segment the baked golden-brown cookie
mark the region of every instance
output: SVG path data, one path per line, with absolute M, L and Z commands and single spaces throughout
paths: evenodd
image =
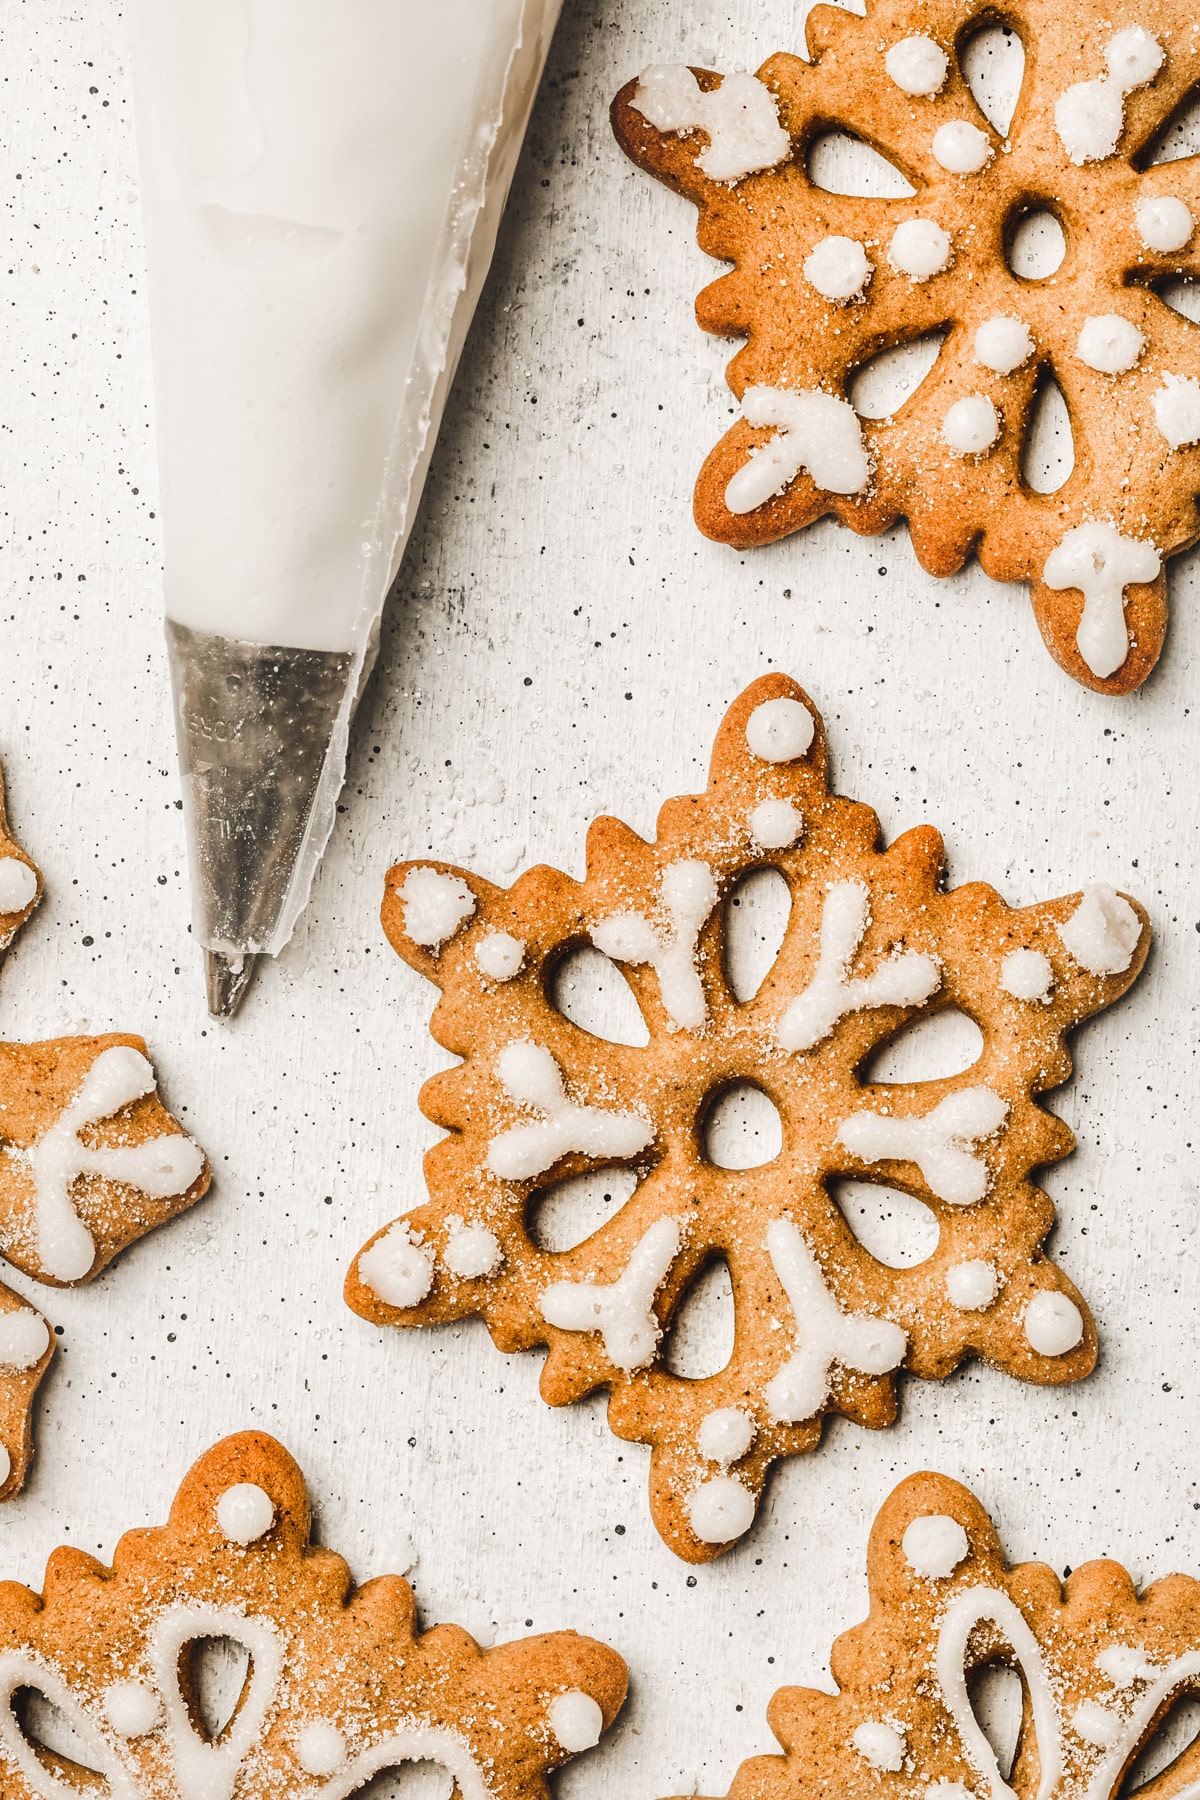
M 121 1249 L 198 1201 L 211 1183 L 205 1155 L 162 1104 L 143 1038 L 112 1033 L 30 1044 L 0 1043 L 0 1255 L 29 1276 L 51 1286 L 73 1285 L 93 1279 Z M 53 1338 L 43 1317 L 0 1284 L 0 1501 L 14 1497 L 24 1483 L 31 1454 L 31 1409 L 35 1390 L 53 1355 Z M 35 866 L 9 833 L 0 779 L 0 960 L 42 897 L 42 882 Z
M 772 1461 L 815 1447 L 831 1410 L 873 1427 L 893 1421 L 897 1369 L 937 1379 L 974 1353 L 1028 1381 L 1059 1384 L 1086 1376 L 1096 1359 L 1096 1333 L 1083 1301 L 1041 1249 L 1055 1213 L 1032 1173 L 1072 1149 L 1073 1134 L 1039 1102 L 1071 1069 L 1064 1034 L 1123 993 L 1140 971 L 1150 935 L 1142 910 L 1107 887 L 1013 911 L 983 884 L 944 890 L 942 839 L 922 826 L 881 851 L 875 813 L 829 792 L 825 733 L 813 703 L 781 673 L 757 680 L 731 707 L 717 738 L 706 792 L 667 801 L 651 844 L 611 817 L 590 827 L 585 881 L 537 866 L 506 890 L 444 864 L 402 863 L 388 874 L 383 925 L 397 952 L 443 990 L 431 1030 L 463 1063 L 425 1083 L 420 1106 L 448 1134 L 425 1158 L 429 1200 L 377 1234 L 355 1260 L 345 1288 L 350 1306 L 378 1324 L 428 1325 L 479 1313 L 502 1351 L 549 1345 L 541 1392 L 555 1406 L 608 1386 L 615 1434 L 652 1445 L 651 1503 L 658 1530 L 681 1557 L 708 1560 L 749 1528 Z M 936 1219 L 937 1248 L 913 1267 L 887 1267 L 867 1250 L 837 1202 L 843 1177 L 900 1188 L 923 1202 Z M 737 1321 L 729 1363 L 703 1380 L 674 1375 L 664 1362 L 665 1336 L 693 1284 L 717 1258 L 728 1262 Z M 628 982 L 649 1034 L 645 1047 L 594 1036 L 554 1006 L 556 971 L 582 945 L 600 950 Z M 943 1080 L 874 1082 L 864 1065 L 910 1022 L 953 1007 L 977 1022 L 984 1047 L 975 1065 Z M 742 878 L 770 867 L 786 880 L 792 908 L 776 961 L 753 996 L 735 994 L 724 950 Z M 637 1176 L 633 1194 L 576 1247 L 552 1252 L 536 1240 L 530 1222 L 549 1189 L 581 1171 L 618 1169 Z M 782 1148 L 756 1169 L 719 1168 L 705 1155 L 706 1122 L 723 1097 L 743 1082 L 763 1090 L 780 1114 Z
M 791 1687 L 775 1692 L 767 1719 L 785 1754 L 754 1757 L 739 1768 L 726 1800 L 795 1800 L 818 1795 L 863 1800 L 915 1795 L 937 1800 L 1111 1800 L 1177 1700 L 1200 1687 L 1200 1582 L 1182 1575 L 1165 1576 L 1140 1595 L 1127 1571 L 1115 1561 L 1097 1560 L 1077 1568 L 1064 1582 L 1044 1563 L 1009 1566 L 988 1513 L 967 1489 L 942 1475 L 921 1472 L 905 1480 L 884 1504 L 872 1530 L 867 1557 L 870 1615 L 835 1641 L 830 1661 L 837 1694 Z M 1004 1773 L 972 1707 L 971 1682 L 988 1666 L 1012 1667 L 1023 1679 L 1023 1709 L 1012 1769 Z M 1191 1792 L 1200 1773 L 1200 1739 L 1135 1791 L 1161 1800 Z
M 413 1591 L 400 1576 L 382 1576 L 355 1590 L 343 1558 L 310 1542 L 311 1508 L 301 1470 L 279 1444 L 259 1432 L 227 1438 L 202 1457 L 184 1480 L 165 1527 L 131 1531 L 117 1545 L 112 1570 L 80 1551 L 62 1547 L 49 1559 L 42 1596 L 12 1582 L 0 1584 L 0 1767 L 4 1800 L 55 1800 L 92 1791 L 126 1800 L 346 1800 L 380 1772 L 414 1761 L 434 1761 L 452 1772 L 457 1800 L 549 1800 L 546 1772 L 597 1742 L 624 1702 L 627 1669 L 614 1650 L 569 1631 L 482 1649 L 457 1626 L 418 1631 Z M 211 1639 L 228 1639 L 250 1653 L 244 1686 L 228 1724 L 210 1736 L 197 1683 L 196 1650 Z M 57 1707 L 77 1739 L 79 1761 L 49 1749 L 26 1730 L 31 1689 Z
M 931 574 L 953 574 L 974 549 L 991 577 L 1030 581 L 1037 620 L 1051 652 L 1073 677 L 1101 692 L 1125 693 L 1143 681 L 1159 655 L 1166 626 L 1166 561 L 1200 536 L 1200 341 L 1195 324 L 1161 300 L 1155 284 L 1200 272 L 1200 158 L 1146 166 L 1151 147 L 1200 77 L 1200 45 L 1184 0 L 1128 0 L 1118 8 L 1019 0 L 1002 13 L 1025 45 L 1025 80 L 1005 138 L 981 111 L 962 72 L 962 49 L 996 14 L 989 0 L 867 0 L 865 19 L 819 5 L 806 22 L 812 61 L 776 54 L 752 77 L 657 65 L 626 85 L 612 104 L 614 132 L 630 158 L 698 206 L 700 247 L 734 266 L 699 295 L 696 317 L 706 331 L 747 338 L 727 373 L 743 413 L 705 462 L 696 487 L 695 516 L 705 534 L 739 547 L 770 543 L 831 512 L 862 534 L 907 518 L 918 559 Z M 806 161 L 815 141 L 835 129 L 881 152 L 914 190 L 905 198 L 865 198 L 815 186 Z M 891 417 L 859 418 L 846 396 L 856 373 L 880 353 L 935 333 L 946 334 L 932 371 Z M 1036 493 L 1022 474 L 1022 453 L 1041 384 L 1053 373 L 1066 400 L 1075 446 L 1074 469 L 1056 493 Z M 1023 218 L 1049 211 L 1066 235 L 1062 266 L 1034 280 L 1016 275 L 1008 258 Z

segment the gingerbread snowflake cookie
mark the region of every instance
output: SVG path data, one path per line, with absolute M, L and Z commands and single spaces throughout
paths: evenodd
M 459 1800 L 547 1800 L 546 1772 L 596 1743 L 623 1703 L 627 1670 L 615 1651 L 569 1631 L 482 1649 L 457 1626 L 418 1632 L 412 1590 L 400 1576 L 382 1576 L 355 1590 L 342 1557 L 310 1543 L 311 1511 L 302 1473 L 280 1445 L 261 1433 L 246 1433 L 217 1444 L 186 1476 L 164 1528 L 129 1532 L 118 1545 L 110 1571 L 82 1552 L 63 1547 L 49 1560 L 43 1597 L 13 1583 L 0 1587 L 0 1765 L 5 1800 L 55 1800 L 91 1789 L 98 1774 L 112 1800 L 309 1800 L 348 1800 L 380 1773 L 418 1760 L 438 1763 L 451 1773 Z M 236 1709 L 223 1731 L 211 1730 L 203 1712 L 195 1656 L 212 1639 L 228 1639 L 249 1653 L 248 1675 Z M 74 1735 L 80 1761 L 40 1743 L 30 1730 L 29 1693 L 45 1696 Z
M 666 803 L 652 844 L 609 817 L 588 832 L 586 880 L 535 867 L 506 891 L 445 865 L 409 863 L 390 871 L 382 920 L 396 951 L 443 990 L 431 1029 L 463 1063 L 426 1083 L 420 1105 L 449 1134 L 425 1159 L 429 1201 L 382 1231 L 359 1253 L 346 1284 L 350 1306 L 379 1324 L 426 1325 L 479 1313 L 502 1351 L 549 1345 L 541 1392 L 555 1406 L 608 1386 L 612 1430 L 653 1447 L 650 1500 L 658 1530 L 682 1557 L 707 1560 L 749 1528 L 772 1461 L 816 1446 L 830 1410 L 875 1427 L 892 1422 L 898 1369 L 936 1378 L 973 1353 L 1035 1383 L 1075 1381 L 1093 1367 L 1096 1334 L 1079 1295 L 1041 1251 L 1054 1211 L 1031 1172 L 1067 1154 L 1074 1138 L 1038 1101 L 1070 1071 L 1064 1033 L 1118 997 L 1137 978 L 1150 936 L 1141 909 L 1106 887 L 1015 911 L 984 885 L 942 890 L 943 842 L 925 826 L 880 852 L 875 814 L 828 791 L 824 730 L 810 701 L 783 675 L 768 675 L 740 696 L 719 731 L 707 791 Z M 937 1247 L 914 1267 L 885 1267 L 856 1236 L 836 1199 L 838 1178 L 892 1185 L 920 1199 L 937 1220 Z M 665 1365 L 665 1334 L 693 1283 L 717 1257 L 727 1260 L 737 1318 L 729 1364 L 706 1379 L 683 1379 Z M 780 872 L 790 892 L 791 912 L 776 961 L 752 998 L 735 996 L 722 950 L 741 878 L 766 867 Z M 944 1080 L 873 1083 L 863 1064 L 910 1022 L 952 1007 L 978 1023 L 984 1046 L 975 1066 Z M 558 965 L 582 945 L 603 953 L 632 990 L 649 1036 L 644 1046 L 606 1041 L 571 1022 L 552 1002 Z M 529 1228 L 543 1197 L 566 1176 L 617 1168 L 636 1178 L 630 1197 L 574 1249 L 546 1250 Z M 705 1157 L 706 1121 L 722 1097 L 745 1082 L 762 1089 L 781 1115 L 782 1147 L 760 1168 L 729 1170 Z
M 1044 1563 L 1008 1567 L 992 1520 L 970 1492 L 945 1476 L 925 1473 L 909 1477 L 888 1499 L 873 1526 L 867 1560 L 871 1616 L 835 1641 L 830 1660 L 837 1693 L 781 1688 L 768 1706 L 768 1721 L 785 1754 L 755 1757 L 738 1770 L 726 1800 L 794 1800 L 835 1793 L 852 1800 L 916 1794 L 939 1800 L 1113 1800 L 1177 1699 L 1200 1688 L 1200 1582 L 1177 1574 L 1156 1582 L 1141 1596 L 1123 1566 L 1108 1560 L 1086 1563 L 1063 1583 Z M 971 1680 L 992 1665 L 1017 1669 L 1023 1680 L 1023 1717 L 1012 1769 L 1004 1771 L 972 1708 Z M 1162 1776 L 1161 1794 L 1193 1791 L 1200 1748 L 1193 1742 Z
M 1030 582 L 1037 619 L 1052 654 L 1081 683 L 1114 694 L 1136 688 L 1158 659 L 1166 624 L 1165 561 L 1200 536 L 1200 366 L 1195 327 L 1154 292 L 1164 278 L 1199 273 L 1200 159 L 1145 165 L 1149 148 L 1200 78 L 1200 43 L 1183 0 L 1148 0 L 1118 14 L 1090 5 L 1021 0 L 1003 14 L 1025 43 L 1025 78 L 1007 139 L 983 115 L 963 74 L 962 53 L 977 28 L 995 17 L 989 0 L 868 0 L 865 20 L 822 5 L 807 21 L 813 62 L 777 54 L 754 77 L 654 66 L 618 94 L 611 115 L 626 154 L 699 207 L 701 248 L 735 266 L 700 294 L 696 315 L 705 330 L 748 339 L 727 372 L 742 414 L 704 464 L 695 493 L 696 520 L 707 535 L 740 547 L 770 543 L 831 512 L 862 534 L 907 517 L 918 559 L 933 575 L 953 574 L 974 548 L 989 576 Z M 911 198 L 866 198 L 817 187 L 807 165 L 813 143 L 834 128 L 880 151 L 912 186 Z M 855 375 L 879 354 L 937 332 L 945 335 L 932 371 L 890 418 L 861 418 L 848 399 Z M 1064 395 L 1075 440 L 1074 471 L 1054 494 L 1034 492 L 1023 474 L 1023 454 L 1041 384 L 1052 373 Z M 1025 280 L 1011 266 L 1013 239 L 1026 216 L 1048 212 L 1061 224 L 1067 251 L 1056 273 Z
M 0 1042 L 0 1256 L 39 1282 L 62 1287 L 90 1280 L 123 1248 L 198 1200 L 209 1187 L 210 1173 L 202 1151 L 162 1105 L 142 1038 L 112 1034 L 27 1044 Z M 51 1359 L 54 1341 L 43 1317 L 0 1284 L 0 1501 L 13 1497 L 23 1485 L 31 1454 L 31 1410 L 34 1392 Z M 42 897 L 41 876 L 9 833 L 0 781 L 0 957 Z

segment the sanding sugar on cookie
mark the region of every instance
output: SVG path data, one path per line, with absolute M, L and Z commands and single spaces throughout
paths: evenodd
M 961 55 L 996 18 L 989 0 L 954 0 L 915 10 L 911 0 L 866 0 L 864 18 L 820 4 L 806 18 L 810 61 L 782 52 L 749 76 L 659 66 L 624 86 L 611 106 L 615 135 L 630 159 L 698 206 L 703 250 L 733 267 L 700 292 L 696 317 L 706 331 L 746 339 L 727 372 L 742 413 L 704 463 L 695 491 L 695 518 L 706 535 L 742 548 L 773 542 L 830 513 L 865 534 L 907 518 L 918 559 L 931 574 L 952 575 L 973 551 L 995 580 L 1030 582 L 1037 622 L 1054 657 L 1081 683 L 1105 693 L 1127 693 L 1145 679 L 1160 653 L 1166 626 L 1166 562 L 1200 537 L 1200 357 L 1193 328 L 1162 297 L 1166 281 L 1200 277 L 1200 157 L 1150 163 L 1149 152 L 1200 81 L 1200 44 L 1185 0 L 1147 0 L 1118 20 L 1096 5 L 1024 0 L 1002 16 L 1024 45 L 1024 75 L 1012 119 L 1001 132 L 976 99 Z M 866 145 L 892 165 L 893 186 L 872 196 L 822 187 L 813 148 L 833 132 Z M 933 365 L 885 418 L 855 412 L 856 380 L 878 356 L 929 346 Z M 1051 493 L 1027 458 L 1050 377 L 1066 400 L 1075 464 Z M 756 156 L 732 154 L 733 82 L 783 136 L 763 136 Z M 1040 217 L 1063 239 L 1062 269 L 1029 272 L 1017 251 L 1023 228 Z M 674 79 L 698 97 L 685 125 L 653 103 L 653 92 Z M 720 180 L 708 164 L 727 147 Z
M 465 871 L 432 862 L 401 864 L 388 874 L 382 921 L 396 951 L 443 990 L 431 1029 L 461 1062 L 422 1089 L 422 1110 L 449 1133 L 425 1158 L 429 1201 L 380 1229 L 355 1259 L 345 1289 L 351 1307 L 376 1323 L 419 1327 L 479 1314 L 504 1352 L 548 1344 L 541 1393 L 554 1406 L 607 1386 L 612 1430 L 653 1448 L 649 1489 L 655 1522 L 671 1548 L 693 1562 L 714 1557 L 749 1530 L 772 1462 L 817 1446 L 828 1412 L 880 1427 L 893 1421 L 899 1370 L 940 1378 L 971 1354 L 1035 1383 L 1073 1382 L 1093 1367 L 1097 1337 L 1084 1302 L 1041 1249 L 1055 1215 L 1031 1173 L 1072 1149 L 1072 1135 L 1038 1098 L 1068 1075 L 1065 1033 L 1122 994 L 1139 973 L 1150 935 L 1143 911 L 1108 884 L 1015 911 L 982 884 L 944 891 L 941 837 L 921 826 L 881 852 L 875 814 L 829 792 L 825 732 L 811 699 L 778 673 L 758 680 L 732 707 L 719 732 L 706 791 L 664 804 L 653 843 L 609 817 L 589 829 L 585 880 L 534 867 L 505 891 Z M 914 1266 L 893 1269 L 872 1256 L 837 1201 L 842 1180 L 914 1195 L 937 1221 L 937 1246 Z M 874 1081 L 868 1060 L 914 1022 L 958 1011 L 977 1023 L 983 1047 L 974 1066 L 946 1080 Z M 730 1276 L 737 1332 L 729 1360 L 704 1342 L 700 1377 L 674 1368 L 674 1332 L 696 1287 L 722 1258 Z M 792 908 L 773 965 L 748 984 L 736 944 L 744 878 L 775 870 Z M 585 949 L 631 1017 L 610 1031 L 584 1028 L 561 984 L 573 956 Z M 717 1128 L 725 1107 L 749 1086 L 775 1123 L 750 1154 L 722 1155 Z M 431 942 L 412 894 L 454 895 L 455 929 Z M 582 1228 L 556 1236 L 555 1218 L 582 1181 L 592 1207 Z
M 310 1800 L 350 1800 L 384 1771 L 430 1761 L 450 1773 L 460 1800 L 530 1800 L 547 1793 L 545 1774 L 598 1742 L 624 1702 L 627 1676 L 622 1658 L 602 1644 L 567 1630 L 482 1649 L 457 1626 L 418 1631 L 413 1590 L 400 1576 L 385 1575 L 356 1590 L 342 1558 L 311 1543 L 311 1507 L 301 1471 L 281 1446 L 263 1433 L 247 1432 L 218 1443 L 187 1474 L 164 1527 L 131 1531 L 117 1544 L 112 1571 L 77 1550 L 59 1549 L 50 1561 L 44 1598 L 12 1582 L 0 1586 L 0 1789 L 7 1800 L 54 1800 L 93 1789 L 93 1771 L 112 1800 Z M 244 1690 L 228 1727 L 215 1739 L 200 1728 L 192 1657 L 202 1642 L 225 1639 L 249 1655 Z M 50 1700 L 86 1754 L 86 1770 L 56 1755 L 52 1767 L 23 1732 L 12 1697 L 32 1688 Z
M 63 1286 L 91 1280 L 125 1247 L 199 1200 L 209 1187 L 210 1173 L 203 1151 L 162 1105 L 144 1040 L 135 1036 L 113 1034 L 26 1044 L 0 1041 L 0 1256 L 42 1284 Z M 55 1339 L 45 1320 L 0 1284 L 0 1501 L 14 1498 L 25 1482 L 32 1454 L 31 1412 L 35 1391 L 52 1358 Z M 9 832 L 0 781 L 0 957 L 40 902 L 43 887 L 37 869 Z
M 1112 1560 L 1086 1562 L 1062 1580 L 1044 1563 L 1007 1564 L 996 1528 L 978 1500 L 963 1485 L 936 1473 L 909 1476 L 890 1496 L 875 1519 L 867 1553 L 870 1617 L 835 1640 L 829 1660 L 836 1692 L 781 1687 L 768 1704 L 767 1719 L 783 1753 L 753 1757 L 738 1768 L 725 1800 L 813 1800 L 836 1793 L 848 1800 L 876 1800 L 886 1792 L 938 1800 L 1116 1800 L 1129 1771 L 1147 1751 L 1172 1768 L 1170 1791 L 1182 1793 L 1176 1703 L 1195 1693 L 1200 1670 L 1200 1582 L 1183 1575 L 1167 1575 L 1140 1593 L 1124 1567 Z M 977 1717 L 978 1677 L 1003 1669 L 1019 1674 L 1025 1709 L 1011 1767 L 999 1765 L 997 1731 L 985 1731 Z

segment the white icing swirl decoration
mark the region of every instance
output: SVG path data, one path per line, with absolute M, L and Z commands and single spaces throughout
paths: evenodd
M 656 928 L 644 915 L 630 910 L 599 921 L 590 931 L 594 946 L 614 961 L 649 965 L 658 977 L 661 999 L 673 1027 L 697 1031 L 704 1023 L 707 1011 L 702 983 L 696 962 L 699 935 L 717 903 L 718 893 L 712 869 L 700 861 L 679 861 L 664 868 L 661 884 L 662 905 L 669 921 L 665 931 Z
M 798 390 L 757 386 L 748 388 L 742 398 L 742 414 L 747 423 L 757 428 L 772 427 L 777 435 L 753 452 L 745 465 L 730 479 L 725 491 L 725 503 L 732 514 L 748 514 L 785 489 L 806 469 L 817 488 L 839 494 L 861 494 L 869 485 L 871 468 L 858 417 L 848 400 L 818 389 Z
M 560 1068 L 548 1050 L 527 1040 L 509 1044 L 497 1058 L 496 1073 L 512 1100 L 544 1115 L 539 1123 L 510 1126 L 492 1138 L 488 1153 L 488 1168 L 503 1180 L 520 1181 L 537 1177 L 571 1152 L 599 1159 L 627 1160 L 648 1148 L 653 1138 L 653 1126 L 640 1114 L 578 1104 L 568 1100 Z
M 93 1176 L 137 1189 L 154 1200 L 184 1195 L 203 1172 L 204 1158 L 198 1144 L 182 1133 L 164 1133 L 137 1144 L 99 1147 L 83 1142 L 82 1132 L 109 1119 L 156 1088 L 155 1075 L 147 1058 L 131 1046 L 113 1046 L 97 1057 L 74 1097 L 51 1127 L 25 1152 L 34 1180 L 35 1220 L 39 1260 L 48 1274 L 65 1283 L 80 1280 L 90 1272 L 96 1255 L 95 1243 L 72 1198 L 73 1185 L 82 1177 Z
M 776 101 L 770 90 L 752 74 L 738 73 L 725 76 L 718 86 L 704 91 L 689 68 L 681 65 L 653 65 L 643 72 L 631 103 L 659 132 L 684 135 L 700 129 L 709 134 L 710 146 L 695 158 L 698 168 L 713 181 L 734 184 L 754 172 L 772 168 L 790 155 L 790 135 L 780 122 Z

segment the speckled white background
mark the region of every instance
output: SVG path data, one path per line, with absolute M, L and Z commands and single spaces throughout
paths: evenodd
M 0 743 L 16 830 L 47 874 L 47 901 L 4 966 L 0 1028 L 10 1038 L 119 1027 L 147 1034 L 170 1102 L 210 1151 L 217 1184 L 194 1214 L 136 1245 L 89 1291 L 47 1294 L 13 1277 L 62 1326 L 61 1352 L 38 1400 L 39 1455 L 27 1494 L 0 1513 L 0 1574 L 39 1584 L 45 1556 L 62 1539 L 107 1556 L 123 1527 L 162 1518 L 185 1466 L 220 1434 L 256 1423 L 278 1434 L 308 1470 L 323 1540 L 345 1552 L 357 1577 L 411 1565 L 424 1620 L 456 1619 L 483 1638 L 571 1624 L 619 1646 L 632 1667 L 632 1701 L 610 1741 L 559 1780 L 570 1799 L 724 1791 L 739 1759 L 771 1746 L 763 1706 L 779 1681 L 826 1682 L 829 1641 L 863 1612 L 865 1531 L 898 1477 L 926 1465 L 966 1479 L 995 1511 L 1012 1554 L 1067 1565 L 1111 1553 L 1141 1576 L 1200 1567 L 1195 1154 L 1200 927 L 1194 678 L 1200 621 L 1194 566 L 1174 565 L 1172 630 L 1159 672 L 1135 698 L 1105 701 L 1073 685 L 1045 654 L 1022 591 L 993 586 L 974 569 L 938 585 L 916 567 L 903 530 L 866 542 L 830 524 L 748 558 L 698 538 L 688 510 L 693 473 L 731 411 L 720 374 L 728 350 L 694 328 L 692 296 L 714 270 L 694 244 L 692 210 L 627 166 L 609 135 L 606 103 L 628 74 L 659 57 L 743 67 L 797 41 L 799 12 L 784 0 L 568 0 L 487 294 L 461 371 L 355 743 L 343 814 L 297 938 L 228 1029 L 208 1022 L 192 943 L 161 626 L 144 284 L 123 19 L 115 1 L 0 0 L 4 233 L 0 399 Z M 1142 896 L 1158 934 L 1150 965 L 1129 999 L 1076 1037 L 1080 1073 L 1053 1103 L 1080 1135 L 1077 1154 L 1045 1179 L 1062 1217 L 1053 1247 L 1099 1317 L 1103 1350 L 1096 1377 L 1073 1391 L 1034 1390 L 973 1366 L 941 1385 L 907 1384 L 898 1427 L 876 1435 L 836 1422 L 820 1452 L 782 1468 L 750 1540 L 696 1572 L 675 1561 L 652 1530 L 644 1497 L 647 1453 L 608 1436 L 600 1400 L 553 1414 L 537 1400 L 538 1356 L 500 1357 L 481 1328 L 381 1335 L 342 1307 L 343 1268 L 371 1229 L 421 1196 L 419 1083 L 445 1059 L 426 1034 L 434 993 L 391 954 L 376 922 L 385 867 L 403 854 L 448 853 L 501 880 L 532 859 L 579 871 L 586 822 L 609 809 L 648 833 L 660 798 L 701 783 L 714 724 L 741 686 L 769 665 L 793 671 L 826 712 L 838 787 L 875 805 L 888 835 L 925 820 L 944 830 L 954 880 L 987 879 L 1020 904 L 1106 878 Z

